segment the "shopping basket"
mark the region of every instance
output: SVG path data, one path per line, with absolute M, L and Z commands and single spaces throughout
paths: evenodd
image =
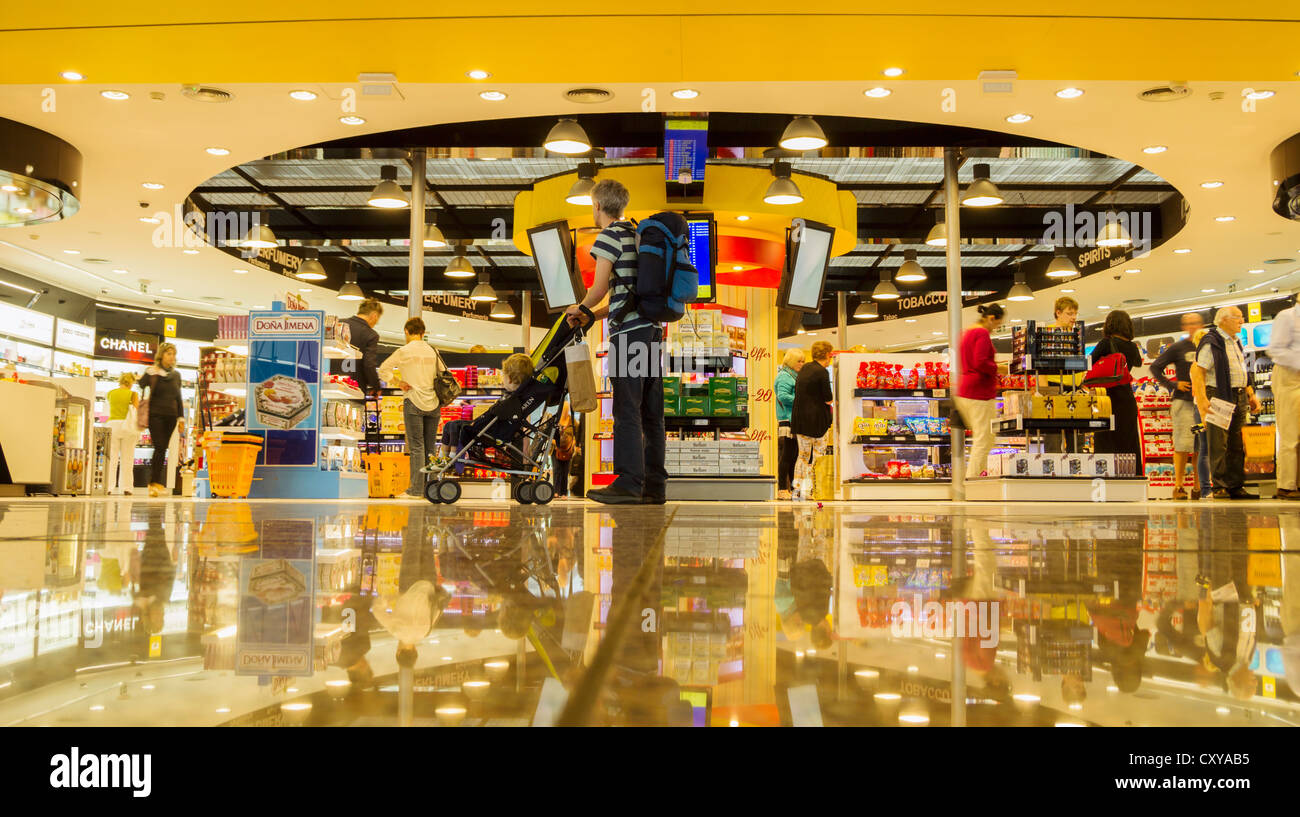
M 384 452 L 364 455 L 369 482 L 369 497 L 374 498 L 390 498 L 405 492 L 410 481 L 409 458 L 405 453 Z
M 218 497 L 247 497 L 251 488 L 256 461 L 262 446 L 262 438 L 255 435 L 232 433 L 206 432 L 203 439 L 212 494 Z

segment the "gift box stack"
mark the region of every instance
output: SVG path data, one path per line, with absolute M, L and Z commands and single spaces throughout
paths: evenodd
M 1031 391 L 1010 391 L 1003 396 L 1002 416 L 1007 417 L 1021 416 L 1027 419 L 1090 419 L 1110 417 L 1111 413 L 1111 399 L 1103 393 L 1082 390 L 1058 395 L 1046 395 Z
M 692 476 L 739 475 L 758 475 L 761 470 L 761 457 L 758 441 L 742 440 L 685 439 L 667 441 L 665 465 L 669 475 Z
M 731 349 L 728 328 L 723 325 L 721 311 L 716 309 L 697 309 L 690 311 L 687 317 L 677 324 L 678 330 L 671 345 L 670 353 L 677 356 L 714 357 L 729 357 Z
M 403 397 L 396 395 L 384 395 L 380 401 L 379 422 L 380 426 L 379 433 L 384 434 L 401 434 L 405 432 L 403 402 Z
M 662 380 L 664 413 L 665 417 L 671 417 L 680 415 L 682 381 L 681 377 L 664 377 Z

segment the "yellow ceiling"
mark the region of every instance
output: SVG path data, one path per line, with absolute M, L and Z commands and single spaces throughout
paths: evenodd
M 1265 0 L 1227 5 L 1206 0 L 1146 0 L 1138 17 L 1133 2 L 1101 0 L 1054 15 L 1041 0 L 1007 0 L 980 4 L 976 15 L 966 0 L 932 0 L 920 10 L 914 2 L 808 1 L 793 15 L 788 2 L 753 0 L 743 3 L 666 1 L 626 11 L 586 0 L 571 0 L 560 14 L 539 13 L 537 0 L 500 0 L 463 17 L 464 3 L 386 2 L 382 18 L 350 0 L 315 0 L 309 15 L 260 2 L 160 6 L 136 0 L 109 3 L 77 1 L 57 4 L 8 3 L 0 20 L 0 52 L 5 55 L 4 83 L 48 83 L 67 68 L 82 71 L 94 82 L 351 82 L 360 71 L 393 71 L 404 82 L 456 82 L 472 67 L 488 67 L 497 82 L 783 81 L 872 78 L 891 64 L 907 68 L 905 79 L 972 79 L 983 69 L 1015 68 L 1021 79 L 1295 80 L 1300 63 L 1293 46 L 1300 38 L 1295 0 Z M 624 35 L 622 48 L 602 47 Z

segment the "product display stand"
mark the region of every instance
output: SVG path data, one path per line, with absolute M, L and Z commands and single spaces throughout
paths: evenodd
M 1173 451 L 1171 407 L 1172 396 L 1163 388 L 1149 388 L 1147 384 L 1154 384 L 1154 380 L 1145 378 L 1136 384 L 1135 395 L 1137 400 L 1139 428 L 1142 442 L 1144 469 L 1148 484 L 1147 499 L 1172 499 L 1175 483 L 1172 461 Z M 1184 478 L 1185 487 L 1190 475 L 1190 466 Z

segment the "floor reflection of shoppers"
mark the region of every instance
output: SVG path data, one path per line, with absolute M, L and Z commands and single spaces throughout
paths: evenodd
M 1244 355 L 1238 334 L 1243 323 L 1243 317 L 1238 307 L 1222 307 L 1215 315 L 1215 328 L 1205 334 L 1198 347 L 1196 363 L 1190 370 L 1193 384 L 1193 395 L 1202 417 L 1207 417 L 1211 406 L 1211 399 L 1216 397 L 1235 406 L 1228 429 L 1224 429 L 1212 423 L 1206 422 L 1214 487 L 1214 498 L 1249 500 L 1259 497 L 1245 489 L 1243 426 L 1248 422 L 1248 411 L 1259 411 L 1259 402 L 1249 384 Z
M 1135 458 L 1135 475 L 1143 474 L 1141 435 L 1138 423 L 1137 403 L 1130 385 L 1126 383 L 1106 388 L 1106 392 L 1111 402 L 1114 430 L 1095 432 L 1094 451 L 1101 454 L 1133 454 Z M 1132 319 L 1125 311 L 1115 310 L 1108 315 L 1103 326 L 1103 338 L 1094 348 L 1090 359 L 1094 365 L 1104 357 L 1114 354 L 1122 354 L 1129 370 L 1142 365 L 1141 353 L 1133 342 L 1134 330 Z
M 811 498 L 814 475 L 814 465 L 825 449 L 824 437 L 832 424 L 832 408 L 833 395 L 828 368 L 832 357 L 832 345 L 825 341 L 816 341 L 811 348 L 812 360 L 802 366 L 796 379 L 795 394 L 791 417 L 791 429 L 796 438 L 798 449 L 792 484 L 792 494 L 795 499 L 805 500 Z
M 147 651 L 149 637 L 161 633 L 164 629 L 166 604 L 170 601 L 176 577 L 176 566 L 166 540 L 160 506 L 155 505 L 153 510 L 149 511 L 143 546 L 139 554 L 137 586 L 133 601 L 136 613 L 140 618 L 144 646 Z
M 176 346 L 170 343 L 164 343 L 159 346 L 155 363 L 147 368 L 141 380 L 141 391 L 148 390 L 148 424 L 153 450 L 151 463 L 149 493 L 151 497 L 161 496 L 166 491 L 164 470 L 168 445 L 174 431 L 184 434 L 184 404 L 181 389 L 181 375 L 175 367 L 176 357 Z
M 131 389 L 136 379 L 134 373 L 124 372 L 118 379 L 119 387 L 108 391 L 110 442 L 108 467 L 106 472 L 105 485 L 107 492 L 112 495 L 131 495 L 134 484 L 134 451 L 140 437 L 140 431 L 136 423 L 135 410 L 139 403 L 139 394 Z
M 791 349 L 786 352 L 783 363 L 775 378 L 774 386 L 778 427 L 778 499 L 790 499 L 794 468 L 798 450 L 798 445 L 791 431 L 791 415 L 794 401 L 797 376 L 804 363 L 804 352 L 798 349 Z
M 1300 447 L 1300 327 L 1296 327 L 1297 307 L 1293 305 L 1278 313 L 1274 318 L 1268 356 L 1274 363 L 1271 388 L 1274 397 L 1278 447 L 1276 467 L 1278 499 L 1300 500 L 1297 479 L 1297 452 Z
M 980 317 L 976 324 L 963 333 L 959 347 L 961 368 L 955 402 L 966 427 L 972 431 L 973 441 L 966 469 L 966 478 L 981 476 L 987 470 L 987 459 L 994 442 L 992 423 L 996 415 L 997 392 L 997 378 L 1000 368 L 996 362 L 991 336 L 1002 324 L 1005 310 L 997 303 L 977 307 Z
M 410 484 L 404 497 L 423 500 L 428 475 L 421 471 L 428 463 L 428 457 L 436 452 L 438 439 L 439 403 L 434 383 L 438 375 L 445 367 L 438 353 L 424 338 L 426 328 L 422 318 L 415 317 L 407 320 L 404 326 L 406 344 L 390 355 L 378 369 L 378 375 L 383 381 L 397 384 L 404 394 L 403 415 L 407 448 L 410 456 Z
M 1201 498 L 1197 451 L 1197 436 L 1192 429 L 1201 423 L 1193 398 L 1190 370 L 1195 361 L 1196 350 L 1191 337 L 1204 325 L 1199 313 L 1186 313 L 1181 320 L 1181 328 L 1185 336 L 1167 347 L 1151 365 L 1150 370 L 1156 380 L 1171 392 L 1171 410 L 1175 491 L 1172 499 L 1183 500 L 1189 497 L 1183 488 L 1185 470 L 1190 458 L 1193 471 L 1192 476 L 1191 499 L 1196 500 Z M 1166 368 L 1171 365 L 1175 367 L 1175 380 L 1171 381 L 1166 376 Z

